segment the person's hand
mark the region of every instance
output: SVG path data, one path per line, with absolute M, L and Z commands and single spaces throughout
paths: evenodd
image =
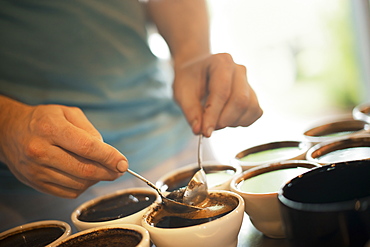
M 235 63 L 230 55 L 225 53 L 221 54 L 209 55 L 181 64 L 175 64 L 175 78 L 173 86 L 174 94 L 175 99 L 181 108 L 194 134 L 202 134 L 207 137 L 211 136 L 213 130 L 221 129 L 226 127 L 249 126 L 259 118 L 262 114 L 262 110 L 260 107 L 255 93 L 247 81 L 246 69 L 243 65 L 239 65 Z
M 7 118 L 1 118 L 0 123 L 2 140 L 0 146 L 2 161 L 7 164 L 12 173 L 22 182 L 42 192 L 68 198 L 75 198 L 89 187 L 101 180 L 112 181 L 120 176 L 127 170 L 128 164 L 124 155 L 111 146 L 103 142 L 102 137 L 89 121 L 80 109 L 76 108 L 57 105 L 50 105 L 30 106 L 13 102 L 11 107 L 1 114 Z

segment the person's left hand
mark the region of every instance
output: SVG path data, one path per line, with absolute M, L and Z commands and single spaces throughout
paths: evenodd
M 258 100 L 254 91 L 248 83 L 245 66 L 235 63 L 229 54 L 223 53 L 221 54 L 208 55 L 180 64 L 175 64 L 175 77 L 173 87 L 175 100 L 181 108 L 194 134 L 202 134 L 206 137 L 210 137 L 213 131 L 227 127 L 248 126 L 257 120 L 262 114 L 262 110 L 259 105 Z

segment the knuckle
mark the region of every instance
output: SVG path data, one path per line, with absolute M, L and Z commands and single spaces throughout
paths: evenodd
M 26 148 L 25 152 L 27 157 L 28 157 L 32 160 L 36 160 L 43 159 L 46 157 L 46 150 L 43 145 L 38 142 L 39 141 L 34 139 L 30 141 L 26 147 Z
M 38 119 L 37 124 L 33 124 L 36 128 L 38 133 L 43 136 L 53 136 L 56 130 L 56 126 L 53 122 L 53 119 L 48 115 L 44 115 Z
M 95 178 L 98 174 L 98 170 L 97 166 L 91 164 L 87 164 L 83 163 L 78 166 L 79 168 L 79 172 L 80 176 L 84 179 L 88 179 Z
M 84 156 L 88 156 L 96 151 L 94 146 L 94 142 L 91 138 L 81 137 L 76 139 L 76 144 L 78 148 L 82 154 Z
M 247 70 L 246 66 L 238 64 L 237 67 L 238 71 L 240 71 L 240 73 L 246 74 L 247 72 Z
M 220 53 L 215 55 L 216 59 L 220 62 L 227 63 L 229 64 L 234 63 L 233 59 L 231 55 L 227 53 Z
M 235 107 L 237 107 L 239 109 L 244 109 L 248 108 L 249 104 L 249 99 L 248 95 L 244 94 L 242 94 L 234 97 Z

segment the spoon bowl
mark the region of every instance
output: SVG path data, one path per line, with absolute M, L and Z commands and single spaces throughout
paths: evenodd
M 186 187 L 183 196 L 183 202 L 191 206 L 198 205 L 204 201 L 208 196 L 208 187 L 206 178 L 206 174 L 203 168 L 202 163 L 202 152 L 201 154 L 202 149 L 201 147 L 203 135 L 199 135 L 198 148 L 198 163 L 199 169 L 194 175 Z
M 184 212 L 190 212 L 198 210 L 201 210 L 202 208 L 196 206 L 190 205 L 176 201 L 165 196 L 163 194 L 159 188 L 157 187 L 151 182 L 142 176 L 135 172 L 129 169 L 128 168 L 127 172 L 140 179 L 146 183 L 151 187 L 156 190 L 160 197 L 161 197 L 162 203 L 166 208 L 168 211 L 179 212 L 179 211 Z

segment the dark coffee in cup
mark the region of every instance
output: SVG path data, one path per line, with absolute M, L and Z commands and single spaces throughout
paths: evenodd
M 62 242 L 58 247 L 103 247 L 107 246 L 112 247 L 123 247 L 121 246 L 130 247 L 134 247 L 138 245 L 142 239 L 142 235 L 138 232 L 130 229 L 116 228 L 109 228 L 105 229 L 101 229 L 74 237 Z
M 89 206 L 81 211 L 78 217 L 79 221 L 92 222 L 99 222 L 112 220 L 122 218 L 136 213 L 147 207 L 153 203 L 156 199 L 156 195 L 152 194 L 137 192 L 115 195 L 111 197 L 103 199 Z
M 35 226 L 31 228 L 21 229 L 17 231 L 9 233 L 9 234 L 4 236 L 0 238 L 0 247 L 14 247 L 21 246 L 28 247 L 26 246 L 33 247 L 43 247 L 53 242 L 63 235 L 66 229 L 60 226 L 54 225 L 42 225 L 38 226 Z
M 204 209 L 185 213 L 176 213 L 172 211 L 167 211 L 163 205 L 158 205 L 149 216 L 147 220 L 148 223 L 156 227 L 163 228 L 176 228 L 192 226 L 202 224 L 207 222 L 212 221 L 223 216 L 227 214 L 236 208 L 238 204 L 238 199 L 232 196 L 227 196 L 220 193 L 213 193 L 211 192 L 208 198 L 205 203 L 200 206 Z
M 286 234 L 292 246 L 333 246 L 337 247 L 358 246 L 363 246 L 370 238 L 370 160 L 360 160 L 326 165 L 312 170 L 302 175 L 295 178 L 285 185 L 280 192 L 278 197 L 280 202 L 282 215 L 285 227 Z

